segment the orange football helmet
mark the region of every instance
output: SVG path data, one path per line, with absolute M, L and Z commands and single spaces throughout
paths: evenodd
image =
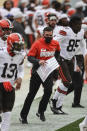
M 4 19 L 0 20 L 0 37 L 6 37 L 7 39 L 7 37 L 12 31 L 13 26 L 11 22 L 9 22 L 11 21 L 7 19 Z
M 9 35 L 7 39 L 7 49 L 10 54 L 19 54 L 23 52 L 24 50 L 24 40 L 22 36 L 18 33 L 13 33 Z
M 50 5 L 50 0 L 42 0 L 41 3 L 43 6 L 47 6 Z

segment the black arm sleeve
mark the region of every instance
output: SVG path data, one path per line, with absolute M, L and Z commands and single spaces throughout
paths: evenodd
M 28 56 L 28 61 L 29 61 L 35 65 L 39 65 L 39 61 L 41 60 L 34 58 L 36 57 L 30 56 Z
M 56 51 L 54 55 L 58 63 L 60 60 L 60 52 L 58 51 Z
M 40 66 L 39 63 L 40 60 L 35 58 L 36 57 L 31 56 L 27 56 L 29 57 L 27 58 L 29 62 L 30 61 L 33 65 L 32 70 L 32 74 L 35 73 L 39 66 Z

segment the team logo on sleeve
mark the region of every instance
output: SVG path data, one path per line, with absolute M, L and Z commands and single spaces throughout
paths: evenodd
M 66 36 L 67 34 L 65 31 L 61 30 L 59 32 L 60 35 Z

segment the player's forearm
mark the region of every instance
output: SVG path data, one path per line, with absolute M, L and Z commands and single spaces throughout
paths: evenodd
M 87 55 L 86 43 L 84 39 L 83 39 L 80 44 L 80 48 L 83 55 L 85 58 L 86 53 Z
M 19 78 L 23 79 L 24 75 L 24 64 L 20 65 L 20 66 L 18 70 L 18 78 Z
M 29 61 L 35 65 L 39 65 L 39 61 L 41 60 L 34 58 L 36 57 L 30 56 L 28 56 L 28 61 Z
M 56 51 L 54 57 L 55 55 L 55 57 L 57 61 L 58 62 L 59 62 L 60 56 L 60 52 Z
M 87 53 L 84 58 L 84 61 L 85 71 L 87 75 Z

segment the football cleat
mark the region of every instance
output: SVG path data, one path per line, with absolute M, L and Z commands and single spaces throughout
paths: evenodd
M 55 114 L 61 114 L 66 115 L 68 114 L 63 111 L 62 110 L 62 106 L 58 108 L 56 108 L 56 104 L 57 100 L 53 99 L 50 99 L 49 104 L 50 104 L 50 108 L 54 115 Z
M 64 112 L 61 108 L 57 108 L 51 107 L 51 112 L 52 110 L 53 114 L 59 114 L 64 115 L 68 115 L 68 114 Z
M 56 104 L 57 100 L 55 99 L 50 99 L 49 103 L 51 107 L 52 107 L 56 108 Z

